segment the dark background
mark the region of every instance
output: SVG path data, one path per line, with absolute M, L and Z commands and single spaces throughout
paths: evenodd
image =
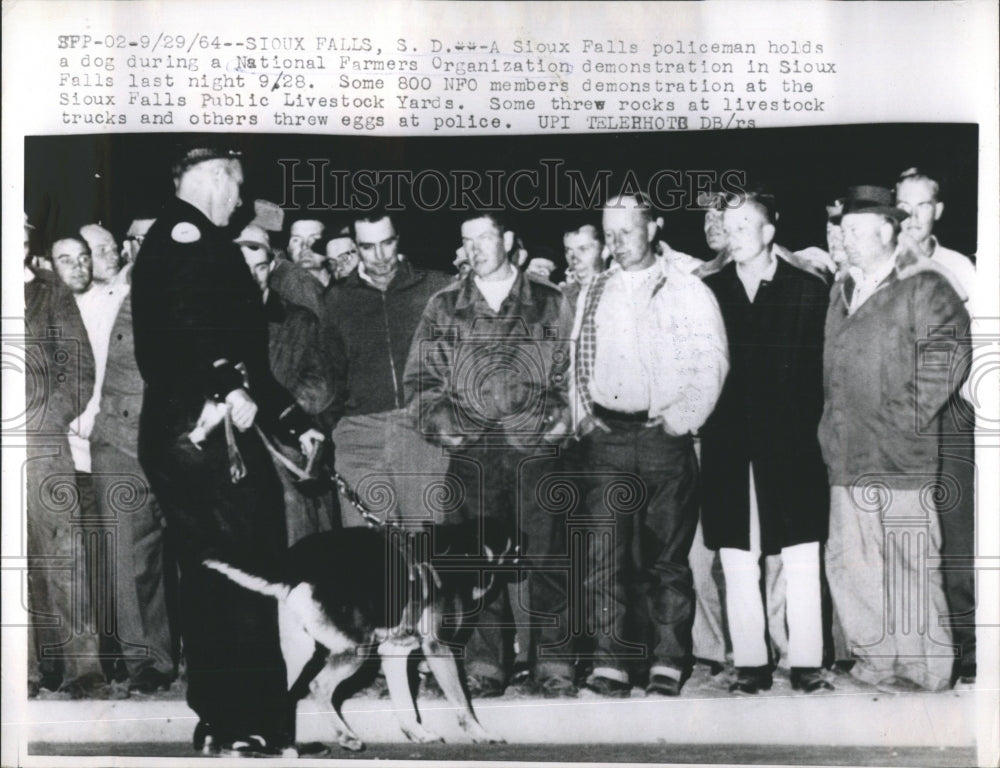
M 429 137 L 385 138 L 342 136 L 251 134 L 136 134 L 27 137 L 25 149 L 25 210 L 35 227 L 33 253 L 45 248 L 54 236 L 74 231 L 84 223 L 100 221 L 120 239 L 133 217 L 152 216 L 174 191 L 169 167 L 181 148 L 209 141 L 243 151 L 245 181 L 242 193 L 244 204 L 233 218 L 234 235 L 253 215 L 252 200 L 260 198 L 283 203 L 285 171 L 278 159 L 329 159 L 328 170 L 502 170 L 533 169 L 542 174 L 541 158 L 563 160 L 563 169 L 578 169 L 589 182 L 599 168 L 613 170 L 611 190 L 618 190 L 629 168 L 643 185 L 656 169 L 745 172 L 749 185 L 765 184 L 777 195 L 780 212 L 777 241 L 793 249 L 825 244 L 825 206 L 857 183 L 892 187 L 901 170 L 917 165 L 942 182 L 946 211 L 935 232 L 944 244 L 966 254 L 976 253 L 978 126 L 947 124 L 880 124 L 807 128 L 649 133 L 542 135 L 498 137 Z M 416 265 L 449 270 L 459 238 L 460 217 L 450 210 L 422 211 L 412 204 L 393 214 L 403 250 Z M 588 215 L 599 224 L 599 213 L 576 210 L 508 212 L 508 219 L 533 256 L 547 256 L 562 264 L 562 231 Z M 703 213 L 690 205 L 685 209 L 666 212 L 664 236 L 674 249 L 708 258 L 702 231 Z M 349 218 L 344 209 L 309 214 L 333 224 Z M 285 227 L 303 212 L 288 205 L 285 214 Z M 303 207 L 309 204 L 309 193 L 299 191 L 296 200 Z M 313 169 L 302 162 L 296 174 L 308 177 Z M 673 185 L 666 181 L 660 189 L 663 198 Z M 522 198 L 529 188 L 521 182 Z

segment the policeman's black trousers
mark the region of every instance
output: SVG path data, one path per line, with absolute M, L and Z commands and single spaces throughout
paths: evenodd
M 201 719 L 213 725 L 217 738 L 224 741 L 256 734 L 265 737 L 271 745 L 284 746 L 294 741 L 294 705 L 288 702 L 285 667 L 280 648 L 275 600 L 249 591 L 201 565 L 205 557 L 217 558 L 269 579 L 276 578 L 287 545 L 281 486 L 270 457 L 254 433 L 237 434 L 237 442 L 248 473 L 238 484 L 231 481 L 224 437 L 220 428 L 198 450 L 184 436 L 163 446 L 141 442 L 139 455 L 168 522 L 168 534 L 177 554 L 181 575 L 179 590 L 182 644 L 188 672 L 188 703 Z

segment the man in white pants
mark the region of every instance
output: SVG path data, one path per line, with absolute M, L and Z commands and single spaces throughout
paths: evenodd
M 807 692 L 832 688 L 822 673 L 823 642 L 820 579 L 820 544 L 826 537 L 829 508 L 827 478 L 815 431 L 822 411 L 822 344 L 827 290 L 823 281 L 779 258 L 774 249 L 776 211 L 773 195 L 751 191 L 736 207 L 727 207 L 723 215 L 731 262 L 705 280 L 717 298 L 726 327 L 731 369 L 715 410 L 702 430 L 702 521 L 706 547 L 719 550 L 726 581 L 726 602 L 737 676 L 729 691 L 751 695 L 771 687 L 772 679 L 760 582 L 762 554 L 781 554 L 787 589 L 785 617 L 788 627 L 792 687 Z

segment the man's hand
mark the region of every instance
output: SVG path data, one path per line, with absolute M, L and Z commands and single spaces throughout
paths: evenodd
M 94 426 L 98 409 L 89 404 L 88 406 L 70 425 L 70 431 L 82 438 L 88 441 Z
M 534 258 L 528 264 L 525 270 L 526 273 L 534 275 L 548 281 L 557 266 L 551 260 L 543 258 Z
M 565 420 L 559 419 L 554 426 L 543 435 L 543 440 L 547 443 L 558 443 L 570 435 L 570 426 Z
M 595 415 L 586 415 L 580 423 L 577 430 L 577 436 L 580 438 L 584 437 L 592 432 L 596 429 L 599 429 L 606 433 L 612 432 L 605 422 Z
M 647 421 L 645 425 L 647 427 L 657 427 L 662 428 L 665 433 L 670 436 L 680 436 L 682 433 L 672 428 L 664 416 L 660 415 Z
M 450 433 L 439 433 L 438 438 L 442 446 L 449 448 L 457 448 L 461 446 L 463 442 L 463 435 Z
M 232 391 L 226 396 L 225 402 L 229 409 L 233 424 L 239 431 L 245 431 L 253 425 L 258 409 L 257 405 L 244 389 L 240 388 Z
M 317 430 L 311 428 L 301 434 L 299 438 L 300 449 L 303 455 L 307 460 L 307 463 L 312 460 L 319 448 L 325 440 L 324 435 Z

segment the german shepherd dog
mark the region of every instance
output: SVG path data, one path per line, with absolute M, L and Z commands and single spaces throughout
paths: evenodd
M 272 581 L 220 560 L 208 559 L 202 562 L 247 589 L 276 598 L 314 644 L 312 657 L 302 666 L 288 692 L 292 723 L 297 702 L 308 694 L 313 678 L 323 697 L 330 696 L 338 742 L 345 750 L 360 751 L 365 745 L 342 718 L 341 706 L 348 696 L 338 693 L 376 648 L 402 731 L 412 742 L 425 743 L 443 740 L 421 724 L 408 672 L 408 656 L 419 647 L 447 700 L 456 708 L 459 726 L 476 742 L 503 743 L 479 724 L 460 677 L 453 649 L 440 638 L 444 634 L 452 641 L 457 630 L 468 626 L 479 602 L 517 562 L 518 552 L 490 519 L 451 525 L 439 525 L 430 529 L 431 537 L 408 535 L 401 529 L 351 528 L 308 536 L 290 548 L 283 577 Z M 286 652 L 290 681 L 295 672 Z

